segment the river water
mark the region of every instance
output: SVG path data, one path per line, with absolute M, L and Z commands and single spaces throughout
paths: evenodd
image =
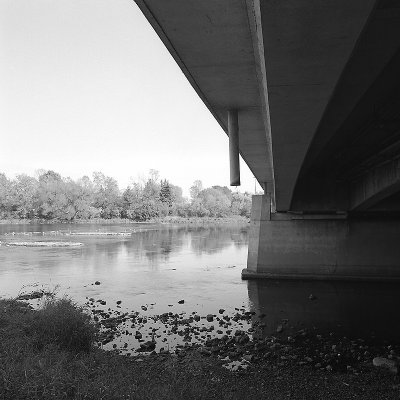
M 240 279 L 240 270 L 245 267 L 247 252 L 247 226 L 186 227 L 145 224 L 109 225 L 89 224 L 53 225 L 0 225 L 0 240 L 3 244 L 0 248 L 0 293 L 4 296 L 13 296 L 37 283 L 53 289 L 57 284 L 59 293 L 67 293 L 78 302 L 84 301 L 86 297 L 100 297 L 109 302 L 120 300 L 134 309 L 144 304 L 153 304 L 154 313 L 169 311 L 168 305 L 184 299 L 187 306 L 201 307 L 206 312 L 212 312 L 216 306 L 226 307 L 248 303 L 247 284 Z M 84 245 L 78 247 L 28 247 L 7 245 L 19 242 L 79 242 Z M 122 234 L 118 236 L 105 235 L 105 233 Z M 98 280 L 102 285 L 93 285 Z
M 246 265 L 248 241 L 248 227 L 241 225 L 195 226 L 173 226 L 149 224 L 64 224 L 40 225 L 30 224 L 26 225 L 0 225 L 0 297 L 11 297 L 40 288 L 51 289 L 56 288 L 60 296 L 66 294 L 82 305 L 92 298 L 92 307 L 102 307 L 97 301 L 107 302 L 104 308 L 118 309 L 120 313 L 138 310 L 149 316 L 169 312 L 185 315 L 196 313 L 203 316 L 210 314 L 218 315 L 218 310 L 222 308 L 233 315 L 238 309 L 266 315 L 264 334 L 276 333 L 277 327 L 285 333 L 305 328 L 367 338 L 373 337 L 377 340 L 398 341 L 400 330 L 400 319 L 397 314 L 400 303 L 400 287 L 394 284 L 282 281 L 241 281 L 240 272 Z M 67 242 L 82 245 L 69 247 L 43 247 L 15 246 L 15 244 L 30 244 L 34 242 Z M 248 325 L 239 322 L 240 328 L 250 327 L 250 320 Z

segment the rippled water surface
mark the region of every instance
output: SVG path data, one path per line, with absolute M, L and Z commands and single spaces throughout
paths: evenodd
M 184 299 L 187 306 L 195 306 L 211 312 L 216 306 L 227 307 L 247 302 L 247 283 L 240 280 L 240 271 L 246 264 L 248 235 L 246 226 L 185 227 L 180 226 L 140 225 L 71 225 L 61 224 L 57 225 L 0 225 L 0 293 L 4 296 L 14 296 L 25 286 L 37 283 L 51 286 L 60 285 L 60 293 L 66 292 L 77 301 L 84 301 L 85 297 L 100 297 L 107 301 L 121 300 L 131 308 L 139 307 L 144 304 L 152 304 L 155 312 L 167 311 L 169 303 L 176 304 L 178 300 Z M 16 242 L 32 242 L 36 241 L 65 241 L 83 243 L 80 247 L 21 247 L 9 246 Z M 104 235 L 112 232 L 122 234 L 118 236 Z M 101 285 L 91 285 L 96 281 L 100 281 Z

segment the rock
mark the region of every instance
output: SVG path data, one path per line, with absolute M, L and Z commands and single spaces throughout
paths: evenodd
M 397 374 L 398 372 L 398 368 L 395 361 L 382 357 L 375 357 L 372 362 L 374 366 L 388 369 L 391 373 Z
M 394 384 L 393 386 L 392 384 L 392 389 L 395 390 L 399 390 L 400 388 L 400 384 Z
M 239 344 L 244 344 L 248 342 L 249 340 L 249 336 L 245 334 L 241 336 L 240 335 L 239 342 L 238 340 Z
M 119 305 L 123 302 L 120 300 L 119 300 L 115 303 L 118 305 Z
M 204 348 L 200 348 L 199 350 L 200 354 L 207 356 L 210 356 L 211 355 L 211 351 Z
M 201 316 L 195 315 L 194 318 L 195 321 L 198 322 L 199 322 L 201 318 L 199 317 Z
M 184 304 L 184 300 L 180 300 L 179 299 L 178 304 Z
M 99 285 L 102 283 L 99 281 L 95 281 L 95 285 Z
M 283 330 L 283 326 L 282 325 L 278 325 L 276 331 L 277 333 L 281 333 Z
M 145 306 L 141 306 L 141 308 L 143 311 L 147 311 L 147 307 Z
M 244 354 L 243 359 L 248 362 L 252 362 L 254 357 L 253 355 L 245 355 Z
M 219 314 L 222 314 L 226 311 L 224 309 L 219 309 Z
M 141 339 L 142 337 L 142 336 L 141 332 L 137 331 L 135 334 L 135 338 L 137 339 Z
M 309 296 L 309 300 L 316 300 L 317 298 L 315 295 L 311 294 Z
M 206 317 L 206 319 L 208 322 L 212 322 L 214 318 L 212 314 L 208 314 Z
M 149 351 L 153 351 L 155 349 L 156 343 L 152 341 L 148 341 L 144 343 L 142 343 L 141 342 L 140 347 L 139 351 L 144 351 L 148 352 Z

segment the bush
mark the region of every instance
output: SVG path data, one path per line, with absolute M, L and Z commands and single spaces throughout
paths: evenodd
M 90 350 L 96 338 L 97 330 L 89 315 L 84 312 L 82 308 L 77 305 L 67 298 L 47 300 L 43 307 L 35 313 L 30 328 L 34 337 L 33 342 L 39 349 L 50 344 L 57 345 L 63 349 L 75 352 L 86 351 Z

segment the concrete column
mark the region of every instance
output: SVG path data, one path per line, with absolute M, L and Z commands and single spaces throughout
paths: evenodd
M 238 110 L 228 110 L 228 124 L 229 144 L 230 166 L 230 186 L 240 186 L 240 175 L 239 152 L 239 137 L 238 114 Z
M 271 215 L 270 210 L 270 203 L 271 201 L 269 192 L 264 195 L 256 195 L 252 196 L 252 204 L 249 235 L 248 256 L 247 269 L 242 274 L 243 277 L 245 277 L 247 272 L 256 273 L 258 268 L 258 260 L 261 230 L 261 221 L 266 221 L 270 220 Z
M 328 215 L 296 215 L 288 213 L 270 213 L 270 202 L 268 196 L 253 196 L 253 200 L 250 231 L 247 269 L 243 270 L 242 275 L 243 279 L 260 278 L 288 279 L 349 280 L 375 280 L 386 281 L 400 280 L 400 218 L 372 218 L 362 217 L 355 219 L 348 219 L 344 216 Z

